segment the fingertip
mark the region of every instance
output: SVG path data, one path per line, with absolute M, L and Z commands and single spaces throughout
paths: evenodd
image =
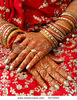
M 19 67 L 16 72 L 18 73 L 22 71 L 21 67 L 20 69 Z
M 19 41 L 19 39 L 16 39 L 16 41 L 15 39 L 13 43 L 15 43 Z
M 4 62 L 4 64 L 7 64 L 8 63 L 8 59 L 7 58 Z
M 26 68 L 27 69 L 31 68 L 30 65 L 27 65 Z

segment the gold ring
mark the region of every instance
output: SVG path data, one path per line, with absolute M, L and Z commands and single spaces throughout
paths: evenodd
M 39 52 L 34 49 L 31 49 L 32 52 L 38 53 Z

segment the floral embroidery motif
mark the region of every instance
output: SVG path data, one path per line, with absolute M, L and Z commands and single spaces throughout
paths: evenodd
M 48 2 L 47 4 L 46 0 L 44 0 L 43 6 L 42 4 L 38 9 L 40 9 L 48 6 Z

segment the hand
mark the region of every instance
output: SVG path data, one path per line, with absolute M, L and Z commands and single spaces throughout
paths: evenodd
M 52 48 L 52 47 L 48 40 L 40 33 L 38 33 L 40 32 L 36 33 L 31 32 L 27 34 L 22 34 L 18 35 L 18 36 L 15 41 L 14 43 L 16 44 L 20 42 L 21 42 L 13 51 L 8 57 L 5 62 L 5 64 L 9 64 L 11 61 L 12 63 L 10 67 L 10 71 L 11 70 L 15 69 L 19 64 L 18 71 L 18 72 L 22 71 L 26 66 L 26 69 L 30 68 L 35 64 L 43 57 L 47 54 L 49 53 Z
M 65 86 L 69 86 L 69 84 L 67 80 L 70 80 L 71 82 L 72 79 L 70 75 L 66 72 L 65 72 L 64 68 L 63 70 L 60 66 L 57 66 L 59 65 L 55 63 L 59 63 L 63 61 L 62 60 L 54 57 L 50 54 L 48 54 L 48 55 L 42 58 L 35 66 L 30 69 L 27 70 L 34 76 L 34 77 L 40 85 L 41 86 L 46 89 L 47 89 L 47 86 L 45 82 L 46 80 L 50 85 L 51 86 L 58 90 L 60 88 L 59 85 L 55 80 L 56 80 L 61 84 Z

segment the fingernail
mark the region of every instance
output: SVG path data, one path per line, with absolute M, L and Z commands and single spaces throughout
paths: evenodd
M 6 64 L 5 69 L 9 69 L 9 66 L 7 65 Z
M 27 69 L 31 66 L 29 65 L 27 65 L 26 68 Z
M 59 61 L 64 61 L 64 59 L 59 59 Z
M 18 68 L 16 72 L 18 73 L 19 72 L 23 69 L 19 68 Z
M 72 80 L 73 80 L 71 76 L 68 76 L 67 79 L 71 81 Z
M 58 91 L 60 89 L 59 85 L 55 85 L 55 87 Z
M 48 88 L 45 84 L 44 88 L 47 89 Z
M 11 65 L 9 70 L 13 70 L 14 69 L 13 66 L 12 67 Z
M 8 62 L 8 59 L 6 59 L 4 63 L 5 64 L 9 63 Z
M 64 81 L 64 85 L 67 86 L 69 86 L 69 83 L 66 81 Z

